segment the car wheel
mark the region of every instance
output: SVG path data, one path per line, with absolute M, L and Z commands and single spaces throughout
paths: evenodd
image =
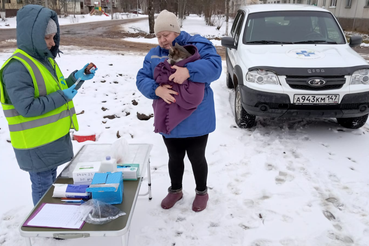
M 233 82 L 229 73 L 227 73 L 226 82 L 226 84 L 227 88 L 232 89 L 234 88 Z
M 368 118 L 368 114 L 365 115 L 360 117 L 348 118 L 337 118 L 337 122 L 343 127 L 351 129 L 357 129 L 363 126 L 366 122 Z
M 248 114 L 244 109 L 242 106 L 242 100 L 241 95 L 240 88 L 241 87 L 237 86 L 235 92 L 235 119 L 236 123 L 239 128 L 250 128 L 254 126 L 256 122 L 256 116 Z

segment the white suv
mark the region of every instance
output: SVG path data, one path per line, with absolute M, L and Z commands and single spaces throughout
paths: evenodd
M 235 121 L 240 128 L 248 128 L 254 126 L 256 122 L 256 116 L 271 117 L 301 117 L 336 118 L 341 126 L 354 129 L 362 127 L 368 118 L 369 108 L 369 64 L 351 48 L 360 44 L 363 39 L 359 36 L 352 36 L 347 44 L 343 31 L 334 16 L 328 11 L 319 7 L 297 4 L 259 4 L 246 6 L 238 10 L 231 29 L 231 37 L 222 37 L 222 45 L 227 48 L 226 60 L 227 66 L 227 88 L 235 88 Z

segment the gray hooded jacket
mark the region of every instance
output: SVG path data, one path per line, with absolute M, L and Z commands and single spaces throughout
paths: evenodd
M 55 70 L 47 59 L 48 57 L 55 58 L 59 51 L 60 31 L 56 12 L 44 7 L 37 5 L 27 5 L 18 11 L 17 16 L 17 47 L 39 61 L 56 77 Z M 14 58 L 3 70 L 3 82 L 5 89 L 5 98 L 11 102 L 20 115 L 27 117 L 39 116 L 51 111 L 67 103 L 67 99 L 61 90 L 38 98 L 34 98 L 34 87 L 32 79 L 25 66 Z M 73 147 L 69 133 L 63 137 L 53 142 L 43 146 L 27 150 L 14 149 L 19 166 L 23 170 L 31 172 L 39 172 L 49 170 L 71 160 L 73 156 Z M 48 49 L 44 38 L 47 25 L 50 18 L 54 20 L 57 25 L 57 33 L 54 38 L 55 46 L 50 50 Z M 75 81 L 74 72 L 65 80 L 70 87 Z

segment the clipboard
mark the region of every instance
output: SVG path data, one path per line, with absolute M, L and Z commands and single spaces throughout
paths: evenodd
M 22 226 L 35 227 L 60 228 L 73 229 L 81 229 L 85 223 L 84 219 L 85 219 L 91 209 L 86 207 L 81 207 L 80 205 L 72 204 L 63 204 L 43 203 L 25 222 Z

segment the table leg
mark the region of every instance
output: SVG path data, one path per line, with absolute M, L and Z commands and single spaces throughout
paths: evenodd
M 126 234 L 122 236 L 122 246 L 128 246 L 129 244 L 129 237 L 130 231 L 129 228 Z
M 149 159 L 147 168 L 148 182 L 148 190 L 147 192 L 143 194 L 139 194 L 140 196 L 144 196 L 149 195 L 149 200 L 152 200 L 151 184 L 151 174 L 150 161 Z
M 26 246 L 32 246 L 31 240 L 30 237 L 26 237 L 25 239 L 26 243 Z

